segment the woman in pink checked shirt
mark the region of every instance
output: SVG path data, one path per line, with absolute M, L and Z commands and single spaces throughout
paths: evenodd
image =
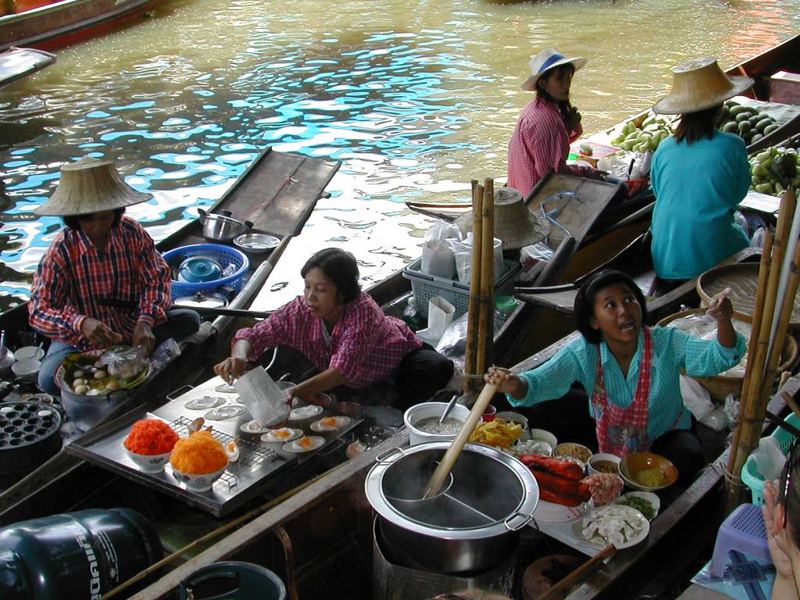
M 568 99 L 573 75 L 586 64 L 587 60 L 579 57 L 568 58 L 553 49 L 548 49 L 531 58 L 530 66 L 532 74 L 521 86 L 524 90 L 536 92 L 536 97 L 524 107 L 509 143 L 508 170 L 508 186 L 520 190 L 526 198 L 537 183 L 550 171 L 565 172 L 586 177 L 600 177 L 601 173 L 588 167 L 569 166 L 565 163 L 569 152 L 569 144 L 582 135 L 581 115 Z
M 280 309 L 268 319 L 251 328 L 239 330 L 233 338 L 231 356 L 214 367 L 215 372 L 229 382 L 240 376 L 250 362 L 257 360 L 268 348 L 279 345 L 290 346 L 300 351 L 319 372 L 288 391 L 289 397 L 298 396 L 306 398 L 334 389 L 349 396 L 359 397 L 357 390 L 379 382 L 390 382 L 398 393 L 398 402 L 404 406 L 428 399 L 438 390 L 444 388 L 453 374 L 454 366 L 451 361 L 420 340 L 402 320 L 387 316 L 369 295 L 361 291 L 358 282 L 359 273 L 355 258 L 349 253 L 336 248 L 328 248 L 315 253 L 300 270 L 305 283 L 304 294 Z

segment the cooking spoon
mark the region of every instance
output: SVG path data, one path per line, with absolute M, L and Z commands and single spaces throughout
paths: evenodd
M 437 494 L 447 478 L 468 439 L 497 390 L 497 384 L 487 383 L 482 390 L 457 436 L 437 467 L 422 498 L 428 498 Z
M 458 398 L 458 394 L 454 393 L 453 397 L 448 403 L 443 412 L 438 422 L 440 424 L 442 424 L 449 413 L 452 409 Z

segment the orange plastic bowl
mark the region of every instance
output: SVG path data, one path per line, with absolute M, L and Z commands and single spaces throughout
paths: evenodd
M 626 455 L 622 460 L 619 466 L 620 473 L 626 484 L 632 488 L 643 491 L 654 491 L 666 488 L 675 483 L 678 477 L 678 469 L 665 457 L 650 452 L 640 452 Z

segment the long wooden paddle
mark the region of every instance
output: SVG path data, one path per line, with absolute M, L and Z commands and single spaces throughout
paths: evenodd
M 423 499 L 436 495 L 440 491 L 443 484 L 452 469 L 462 450 L 497 389 L 497 384 L 486 384 L 478 397 L 460 431 L 434 472 L 424 495 Z

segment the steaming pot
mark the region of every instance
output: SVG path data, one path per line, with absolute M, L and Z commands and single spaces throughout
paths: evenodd
M 387 554 L 395 562 L 407 567 L 449 574 L 486 571 L 500 564 L 515 551 L 519 540 L 519 530 L 531 520 L 539 498 L 538 484 L 530 471 L 518 460 L 494 448 L 477 444 L 466 444 L 452 471 L 450 480 L 439 495 L 425 500 L 421 499 L 433 472 L 451 443 L 447 441 L 423 443 L 409 448 L 395 448 L 377 458 L 365 480 L 365 491 L 369 502 L 379 516 L 379 529 Z

